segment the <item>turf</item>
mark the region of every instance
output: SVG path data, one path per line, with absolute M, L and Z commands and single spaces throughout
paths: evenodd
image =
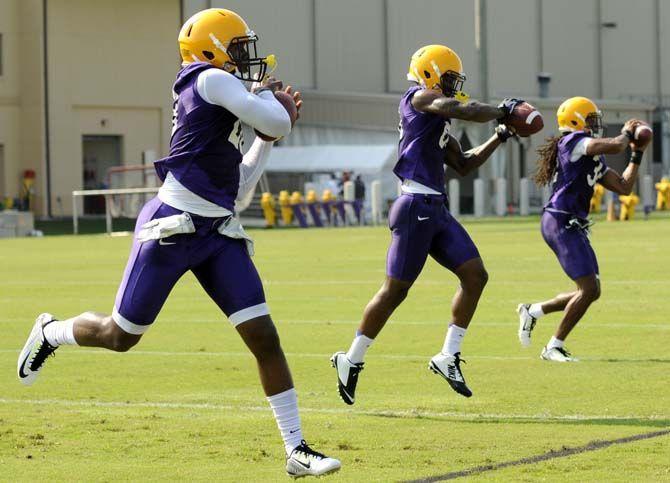
M 362 309 L 383 280 L 388 233 L 385 228 L 255 231 L 257 265 L 297 383 L 306 435 L 316 448 L 343 459 L 343 469 L 331 481 L 391 481 L 423 479 L 481 467 L 467 478 L 473 481 L 670 481 L 670 435 L 623 443 L 559 458 L 561 449 L 670 429 L 670 326 L 668 318 L 670 219 L 596 224 L 593 239 L 602 270 L 603 294 L 570 338 L 568 346 L 583 361 L 569 366 L 539 361 L 539 351 L 558 321 L 556 314 L 539 320 L 531 349 L 520 349 L 516 337 L 516 304 L 543 299 L 572 287 L 538 233 L 538 219 L 465 223 L 479 247 L 491 278 L 463 347 L 464 370 L 475 394 L 471 399 L 461 398 L 427 368 L 427 361 L 441 348 L 456 280 L 432 261 L 369 353 L 354 407 L 346 407 L 337 397 L 329 355 L 349 345 Z M 154 326 L 136 348 L 125 354 L 69 347 L 60 349 L 32 388 L 23 388 L 15 378 L 16 357 L 36 314 L 48 310 L 62 318 L 85 310 L 110 311 L 131 239 L 88 235 L 0 241 L 0 322 L 3 332 L 0 346 L 0 481 L 175 481 L 273 481 L 285 479 L 281 441 L 257 380 L 255 366 L 236 334 L 189 274 L 179 283 Z M 505 466 L 509 462 L 552 452 L 546 461 Z

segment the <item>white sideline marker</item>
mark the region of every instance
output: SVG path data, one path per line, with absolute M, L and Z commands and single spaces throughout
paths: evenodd
M 390 416 L 402 418 L 430 417 L 437 418 L 469 420 L 489 419 L 494 420 L 502 419 L 517 420 L 552 421 L 580 421 L 596 419 L 601 420 L 618 421 L 632 419 L 650 421 L 666 419 L 668 415 L 653 415 L 649 416 L 629 415 L 608 415 L 598 414 L 594 415 L 576 414 L 561 415 L 533 414 L 472 413 L 423 411 L 413 410 L 362 410 L 330 408 L 308 408 L 303 407 L 299 410 L 304 413 L 325 414 L 354 414 L 360 416 Z M 266 406 L 253 406 L 204 403 L 158 402 L 97 401 L 83 400 L 39 399 L 16 399 L 0 398 L 0 404 L 21 404 L 67 406 L 73 407 L 134 408 L 187 409 L 246 411 L 263 412 L 270 412 L 270 408 Z

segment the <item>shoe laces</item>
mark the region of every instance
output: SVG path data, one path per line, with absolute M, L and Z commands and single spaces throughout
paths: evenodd
M 30 370 L 34 372 L 40 369 L 44 363 L 47 357 L 51 356 L 55 358 L 55 351 L 57 348 L 57 346 L 52 346 L 44 339 L 40 347 L 37 352 L 33 358 L 30 362 Z
M 325 455 L 314 450 L 309 447 L 305 440 L 301 440 L 301 444 L 294 449 L 292 453 L 301 453 L 309 457 L 313 457 L 319 459 L 323 459 L 327 457 Z
M 453 354 L 454 360 L 454 364 L 460 371 L 460 363 L 466 364 L 467 362 L 463 359 L 461 359 L 460 354 L 460 352 Z
M 571 357 L 571 353 L 564 347 L 555 347 L 556 350 L 566 357 Z

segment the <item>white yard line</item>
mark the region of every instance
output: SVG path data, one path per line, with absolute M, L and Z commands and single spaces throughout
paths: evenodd
M 441 412 L 417 410 L 359 410 L 340 408 L 308 408 L 303 407 L 300 411 L 304 413 L 327 414 L 341 414 L 363 416 L 379 416 L 405 418 L 416 418 L 425 417 L 466 420 L 479 420 L 483 419 L 496 420 L 504 419 L 509 420 L 558 421 L 582 421 L 595 420 L 618 421 L 632 419 L 651 421 L 667 419 L 670 415 L 662 415 L 640 416 L 636 415 L 570 414 L 566 415 L 534 414 L 475 413 L 449 412 Z M 0 398 L 0 404 L 46 405 L 74 407 L 129 408 L 181 409 L 200 410 L 220 410 L 269 412 L 269 406 L 250 406 L 208 403 L 154 402 L 102 401 L 55 399 L 18 399 Z
M 130 355 L 143 356 L 162 356 L 171 357 L 175 356 L 194 357 L 202 356 L 209 357 L 252 357 L 251 353 L 246 351 L 223 351 L 219 352 L 207 351 L 161 351 L 131 350 L 118 357 L 126 357 Z M 604 357 L 583 357 L 579 360 L 586 362 L 606 362 L 610 361 L 623 362 L 670 362 L 670 360 L 658 357 L 642 358 Z M 533 352 L 533 356 L 506 356 L 484 355 L 464 355 L 464 359 L 506 361 L 531 361 L 540 360 Z M 422 355 L 402 354 L 372 354 L 367 357 L 370 359 L 407 360 L 429 360 L 432 353 Z M 68 350 L 68 357 L 79 354 L 88 355 L 109 355 L 116 354 L 116 352 L 100 349 L 93 349 L 73 348 Z M 293 358 L 314 358 L 326 360 L 333 354 L 329 353 L 302 353 L 286 352 L 285 356 Z M 18 354 L 20 350 L 6 349 L 0 349 L 0 353 L 9 353 Z
M 670 331 L 670 323 L 666 324 L 622 323 L 596 323 L 586 322 L 580 325 L 580 330 L 584 330 L 604 328 L 611 329 L 655 330 Z M 355 326 L 359 324 L 361 320 L 327 319 L 283 319 L 279 318 L 275 322 L 278 326 L 287 325 L 338 325 Z M 225 318 L 222 314 L 221 318 L 209 319 L 197 319 L 189 320 L 172 318 L 174 317 L 158 319 L 156 325 L 177 323 L 182 324 L 217 324 L 226 322 Z M 445 318 L 444 320 L 425 320 L 421 321 L 395 320 L 389 320 L 388 324 L 396 325 L 419 326 L 439 326 L 447 328 L 448 322 Z M 516 330 L 519 320 L 510 318 L 510 322 L 489 322 L 477 321 L 473 322 L 473 327 L 504 327 Z M 0 324 L 5 323 L 30 323 L 32 327 L 33 319 L 6 318 L 0 320 Z
M 373 285 L 380 286 L 383 282 L 383 275 L 379 278 L 371 279 L 331 280 L 310 280 L 306 279 L 298 280 L 263 280 L 263 285 L 306 286 L 355 285 Z M 602 280 L 603 285 L 670 285 L 670 280 Z M 119 281 L 105 280 L 88 280 L 84 282 L 80 280 L 62 280 L 57 283 L 62 286 L 81 286 L 82 284 L 96 286 L 117 286 Z M 564 282 L 551 279 L 535 279 L 531 280 L 501 280 L 494 283 L 501 286 L 512 284 L 516 286 L 526 284 L 556 285 Z M 53 282 L 40 280 L 22 281 L 6 280 L 8 281 L 0 281 L 0 286 L 13 287 L 30 287 L 53 286 Z M 424 285 L 454 286 L 458 282 L 446 276 L 444 280 L 419 280 L 414 284 L 418 287 Z

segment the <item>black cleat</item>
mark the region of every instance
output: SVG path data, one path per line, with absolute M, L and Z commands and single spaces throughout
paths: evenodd
M 336 369 L 338 378 L 338 389 L 340 397 L 347 405 L 354 405 L 356 387 L 359 373 L 363 370 L 364 363 L 357 363 L 355 364 L 349 361 L 344 352 L 336 352 L 330 359 L 333 367 Z
M 463 375 L 460 368 L 460 363 L 465 361 L 460 360 L 460 352 L 453 355 L 445 355 L 440 352 L 433 357 L 429 364 L 429 369 L 433 372 L 443 377 L 449 384 L 454 391 L 468 398 L 472 396 L 472 392 L 467 386 Z

